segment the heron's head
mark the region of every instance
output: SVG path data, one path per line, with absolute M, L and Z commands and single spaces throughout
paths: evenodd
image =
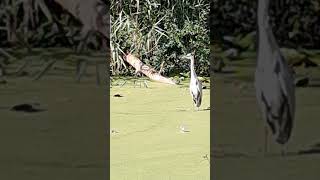
M 194 53 L 189 53 L 180 57 L 183 59 L 189 59 L 190 60 L 194 58 Z

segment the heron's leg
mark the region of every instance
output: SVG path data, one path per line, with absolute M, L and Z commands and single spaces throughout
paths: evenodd
M 193 102 L 192 104 L 192 108 L 195 113 L 195 106 Z M 192 100 L 193 100 L 193 99 L 192 98 Z
M 267 126 L 264 126 L 264 137 L 265 135 L 264 140 L 264 155 L 266 155 L 268 151 L 268 130 Z
M 137 71 L 134 75 L 134 81 L 133 79 L 134 87 L 135 89 L 137 81 L 138 80 L 137 73 Z
M 144 87 L 147 88 L 148 88 L 148 85 L 146 80 L 144 80 Z
M 285 145 L 281 145 L 281 154 L 283 157 L 286 156 L 287 148 L 287 146 Z

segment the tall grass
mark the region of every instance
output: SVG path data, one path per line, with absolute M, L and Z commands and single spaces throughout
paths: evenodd
M 178 56 L 191 52 L 194 48 L 196 51 L 197 65 L 197 69 L 201 75 L 209 75 L 209 32 L 207 22 L 207 17 L 210 8 L 208 0 L 193 0 L 189 1 L 181 0 L 174 1 L 168 0 L 129 0 L 118 1 L 112 0 L 111 5 L 111 43 L 112 59 L 110 64 L 113 75 L 127 75 L 133 73 L 132 69 L 125 64 L 123 57 L 126 50 L 135 54 L 145 63 L 159 69 L 161 64 L 164 64 L 164 73 L 167 75 L 172 75 L 188 71 L 188 62 L 179 60 Z

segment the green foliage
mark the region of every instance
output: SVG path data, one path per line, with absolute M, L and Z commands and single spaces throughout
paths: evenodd
M 209 56 L 210 52 L 209 47 L 209 33 L 207 23 L 207 18 L 210 6 L 208 1 L 202 0 L 183 1 L 185 0 L 171 1 L 152 0 L 154 1 L 136 1 L 132 3 L 125 1 L 112 1 L 111 6 L 111 19 L 112 23 L 111 32 L 111 46 L 112 56 L 111 69 L 113 74 L 128 74 L 132 73 L 132 69 L 128 69 L 122 57 L 127 49 L 136 55 L 145 63 L 158 69 L 163 62 L 164 73 L 167 75 L 173 75 L 189 71 L 189 62 L 179 58 L 179 56 L 190 52 L 196 49 L 196 63 L 197 71 L 202 75 L 209 75 Z
M 269 11 L 271 24 L 275 35 L 280 44 L 284 46 L 296 48 L 298 46 L 308 48 L 320 48 L 320 4 L 320 0 L 310 0 L 306 1 L 296 0 L 278 0 L 276 1 L 270 1 L 270 6 Z M 225 36 L 231 36 L 235 37 L 239 35 L 244 35 L 256 31 L 257 27 L 256 21 L 257 11 L 257 1 L 233 0 L 228 1 L 220 0 L 215 0 L 212 4 L 212 9 L 210 13 L 210 24 L 211 28 L 214 28 L 211 39 L 219 41 Z

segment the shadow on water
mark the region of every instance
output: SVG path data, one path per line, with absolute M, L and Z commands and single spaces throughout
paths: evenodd
M 319 154 L 320 156 L 320 143 L 315 143 L 315 144 L 308 148 L 309 149 L 300 150 L 298 153 L 298 155 L 308 155 Z
M 210 111 L 210 107 L 208 107 L 204 109 L 199 109 L 199 111 Z
M 214 149 L 211 155 L 212 157 L 218 159 L 224 159 L 228 158 L 228 159 L 249 158 L 257 158 L 261 157 L 266 158 L 281 158 L 298 157 L 310 155 L 320 155 L 320 143 L 316 143 L 310 147 L 302 150 L 292 151 L 285 152 L 285 155 L 280 152 L 267 152 L 265 155 L 263 152 L 255 153 L 246 152 L 242 152 L 238 150 L 234 150 L 234 146 L 232 145 L 218 145 L 217 144 L 216 149 Z
M 230 159 L 235 158 L 233 159 L 242 158 L 256 158 L 260 157 L 271 158 L 280 158 L 293 157 L 297 157 L 309 155 L 320 155 L 320 149 L 309 149 L 305 150 L 301 150 L 297 151 L 287 152 L 284 154 L 280 153 L 282 152 L 276 153 L 271 153 L 263 154 L 261 153 L 262 156 L 261 156 L 254 154 L 248 154 L 240 152 L 214 152 L 213 157 L 219 159 L 226 159 L 226 158 Z
M 312 84 L 308 85 L 308 87 L 313 88 L 320 88 L 320 84 Z
M 195 112 L 200 111 L 209 111 L 210 109 L 210 107 L 208 107 L 206 108 L 197 110 L 195 109 L 189 109 L 191 108 L 188 109 L 176 108 L 176 111 L 180 112 L 193 111 Z
M 319 154 L 320 156 L 320 149 L 310 149 L 308 150 L 303 150 L 298 152 L 298 155 L 304 155 L 315 154 Z

